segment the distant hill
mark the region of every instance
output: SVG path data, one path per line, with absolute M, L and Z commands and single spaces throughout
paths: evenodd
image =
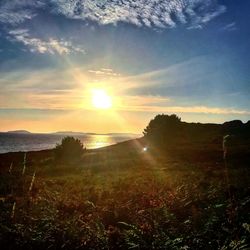
M 32 133 L 26 130 L 15 130 L 13 131 L 8 131 L 5 133 L 10 133 L 23 134 L 30 134 Z

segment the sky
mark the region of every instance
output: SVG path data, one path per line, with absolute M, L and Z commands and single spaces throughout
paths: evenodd
M 250 1 L 244 0 L 150 0 L 25 0 L 0 0 L 0 131 L 23 129 L 35 132 L 74 131 L 105 133 L 114 132 L 126 132 L 141 133 L 152 118 L 158 114 L 176 114 L 186 122 L 220 123 L 238 118 L 244 122 L 250 120 L 250 77 L 249 73 L 250 59 L 250 20 L 249 15 Z M 92 92 L 96 89 L 105 90 L 112 100 L 112 109 L 97 109 L 91 104 Z

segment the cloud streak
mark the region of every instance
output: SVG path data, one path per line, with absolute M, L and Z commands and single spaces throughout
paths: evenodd
M 237 30 L 237 27 L 235 22 L 231 22 L 233 23 L 230 23 L 226 25 L 221 29 L 224 31 L 233 31 Z
M 27 20 L 32 19 L 35 15 L 36 17 L 36 9 L 42 8 L 44 5 L 43 1 L 37 0 L 10 0 L 12 1 L 7 0 L 3 0 L 0 4 L 0 23 L 15 25 L 19 24 Z
M 207 114 L 226 115 L 250 115 L 250 111 L 248 110 L 242 110 L 231 108 L 210 107 L 206 106 L 149 106 L 143 105 L 145 106 L 139 106 L 127 107 L 123 110 L 129 111 L 145 112 L 164 113 L 180 113 L 201 114 Z
M 29 31 L 26 29 L 17 29 L 15 30 L 9 31 L 10 39 L 14 41 L 20 42 L 22 43 L 29 48 L 30 52 L 36 52 L 42 54 L 46 53 L 53 54 L 60 54 L 58 55 L 69 54 L 75 52 L 85 53 L 84 49 L 78 46 L 73 46 L 72 42 L 63 40 L 63 39 L 59 40 L 55 38 L 50 38 L 47 40 L 43 40 L 39 38 L 35 38 L 30 36 Z
M 97 70 L 88 70 L 89 73 L 93 74 L 99 76 L 97 75 L 102 76 L 112 76 L 110 77 L 114 76 L 113 77 L 119 76 L 121 75 L 115 72 L 114 73 L 112 69 L 101 68 L 103 69 Z

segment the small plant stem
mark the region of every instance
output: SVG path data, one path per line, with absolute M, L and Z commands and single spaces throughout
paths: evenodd
M 16 200 L 13 204 L 12 209 L 11 215 L 11 219 L 14 219 L 15 215 L 16 204 Z
M 13 173 L 12 172 L 13 166 L 13 161 L 10 165 L 9 170 L 9 174 Z
M 24 153 L 23 166 L 22 175 L 26 174 L 25 173 L 26 167 L 26 153 Z
M 34 184 L 36 173 L 35 171 L 32 177 L 32 178 L 29 189 L 29 194 L 31 192 Z

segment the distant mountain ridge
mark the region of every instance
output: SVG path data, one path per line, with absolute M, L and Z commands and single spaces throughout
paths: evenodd
M 23 134 L 30 134 L 32 133 L 26 130 L 15 130 L 13 131 L 8 131 L 5 133 L 10 133 Z

